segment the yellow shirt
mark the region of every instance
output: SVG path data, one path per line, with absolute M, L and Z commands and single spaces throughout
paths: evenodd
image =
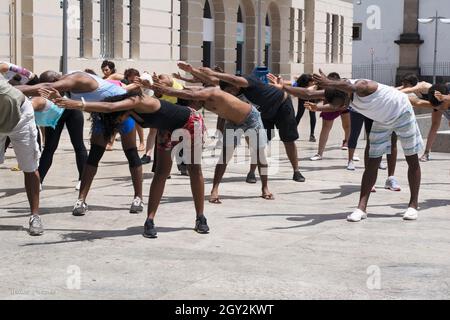
M 164 95 L 160 98 L 163 100 L 169 102 L 173 104 L 175 104 L 178 102 L 178 98 Z M 177 90 L 181 90 L 184 88 L 183 85 L 174 79 L 172 88 Z

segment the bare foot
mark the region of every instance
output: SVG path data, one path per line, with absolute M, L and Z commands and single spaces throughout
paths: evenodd
M 273 194 L 267 189 L 265 189 L 265 191 L 264 189 L 261 197 L 266 200 L 275 200 L 275 198 Z
M 111 144 L 109 144 L 107 145 L 105 150 L 108 151 L 113 151 L 113 145 Z
M 140 152 L 146 151 L 144 150 L 146 149 L 144 144 L 140 144 L 138 150 Z
M 213 204 L 222 204 L 222 203 L 219 197 L 218 192 L 213 190 L 210 197 L 209 202 Z

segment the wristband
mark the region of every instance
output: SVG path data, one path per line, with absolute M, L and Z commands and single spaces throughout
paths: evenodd
M 81 98 L 82 106 L 81 111 L 85 111 L 86 106 L 86 102 L 84 98 L 82 96 Z

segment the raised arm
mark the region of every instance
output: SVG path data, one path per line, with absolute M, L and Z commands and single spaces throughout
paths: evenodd
M 173 73 L 172 75 L 174 78 L 187 83 L 191 83 L 193 84 L 201 82 L 200 79 L 196 79 L 195 77 L 191 78 L 188 78 L 184 77 L 179 73 Z
M 178 67 L 182 70 L 193 75 L 193 77 L 197 79 L 204 84 L 209 85 L 217 86 L 220 84 L 220 80 L 216 77 L 213 76 L 206 72 L 204 72 L 199 69 L 195 68 L 191 65 L 185 62 L 178 62 Z
M 421 99 L 416 96 L 409 96 L 409 99 L 413 107 L 420 108 L 437 109 L 437 107 L 433 106 L 429 101 L 422 99 Z
M 283 90 L 287 92 L 289 94 L 303 100 L 321 100 L 325 98 L 325 90 L 311 90 L 307 88 L 296 87 L 292 87 L 292 86 L 284 84 L 283 86 Z

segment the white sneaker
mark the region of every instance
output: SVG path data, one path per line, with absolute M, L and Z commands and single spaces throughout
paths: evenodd
M 383 162 L 381 164 L 380 162 L 379 169 L 382 170 L 386 170 L 387 168 L 387 164 Z
M 351 171 L 355 171 L 356 169 L 356 167 L 353 161 L 349 161 L 347 168 L 347 170 Z
M 415 209 L 410 207 L 405 213 L 403 216 L 403 220 L 408 221 L 414 221 L 418 219 L 418 210 Z
M 323 157 L 321 155 L 317 154 L 309 159 L 312 161 L 318 161 L 323 160 Z
M 368 218 L 368 214 L 359 209 L 356 209 L 352 214 L 347 217 L 347 221 L 350 222 L 359 222 L 363 220 Z
M 385 184 L 385 189 L 397 192 L 401 191 L 401 188 L 397 180 L 394 176 L 392 176 L 388 178 Z
M 76 186 L 75 189 L 77 191 L 79 191 L 81 188 L 81 181 L 79 181 Z
M 40 187 L 39 191 L 40 190 L 41 193 L 43 190 L 43 186 L 41 182 Z
M 354 162 L 360 162 L 361 160 L 359 156 L 354 156 L 353 159 Z
M 144 211 L 144 202 L 138 197 L 136 197 L 133 201 L 133 202 L 130 209 L 130 213 L 133 214 L 138 214 Z

